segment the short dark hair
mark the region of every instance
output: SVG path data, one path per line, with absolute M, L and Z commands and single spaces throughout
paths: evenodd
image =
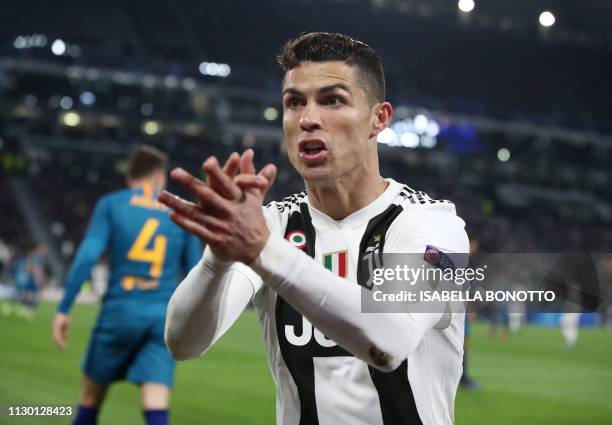
M 382 60 L 376 51 L 366 44 L 341 33 L 310 32 L 291 39 L 286 42 L 277 58 L 278 63 L 284 73 L 294 68 L 304 61 L 316 62 L 343 61 L 358 68 L 365 90 L 372 100 L 385 101 L 385 81 Z
M 160 169 L 165 170 L 168 163 L 168 156 L 160 150 L 150 145 L 144 144 L 139 144 L 130 154 L 128 159 L 127 174 L 127 178 L 136 179 L 149 176 L 151 174 L 155 171 Z

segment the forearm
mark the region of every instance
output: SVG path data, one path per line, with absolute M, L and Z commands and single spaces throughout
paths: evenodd
M 65 314 L 68 314 L 83 284 L 89 277 L 92 269 L 104 250 L 104 244 L 96 240 L 86 240 L 81 245 L 67 275 L 66 282 L 62 299 L 58 307 L 58 311 Z
M 218 340 L 236 320 L 248 304 L 254 293 L 254 288 L 250 281 L 237 270 L 230 267 L 231 263 L 223 262 L 215 258 L 207 248 L 203 258 L 189 273 L 176 289 L 170 300 L 168 306 L 165 329 L 165 341 L 172 355 L 179 360 L 184 360 L 200 356 Z
M 388 313 L 366 314 L 361 313 L 361 287 L 335 275 L 277 235 L 271 235 L 259 258 L 250 266 L 263 277 L 264 282 L 274 290 L 310 321 L 320 331 L 356 356 L 362 359 L 372 366 L 385 371 L 393 370 L 414 351 L 425 333 L 440 320 L 441 314 L 431 313 L 412 314 L 408 313 Z

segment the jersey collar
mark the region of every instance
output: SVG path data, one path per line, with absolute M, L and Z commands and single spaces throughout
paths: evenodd
M 385 178 L 389 185 L 381 195 L 369 204 L 362 208 L 352 213 L 348 216 L 341 220 L 335 220 L 313 207 L 307 199 L 308 207 L 312 218 L 313 224 L 317 227 L 359 227 L 368 223 L 371 218 L 383 212 L 393 201 L 402 189 L 402 185 L 390 178 Z

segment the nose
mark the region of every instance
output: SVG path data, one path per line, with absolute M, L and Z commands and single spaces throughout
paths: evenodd
M 310 132 L 321 128 L 321 121 L 316 104 L 313 102 L 306 105 L 300 118 L 300 127 L 302 131 Z

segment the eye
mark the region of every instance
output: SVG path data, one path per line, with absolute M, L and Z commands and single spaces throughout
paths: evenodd
M 326 103 L 331 106 L 336 106 L 340 105 L 344 103 L 342 98 L 334 95 L 335 96 L 331 96 L 326 99 Z
M 290 108 L 294 108 L 298 107 L 302 105 L 302 100 L 298 97 L 290 97 L 286 99 L 285 103 L 286 107 Z

